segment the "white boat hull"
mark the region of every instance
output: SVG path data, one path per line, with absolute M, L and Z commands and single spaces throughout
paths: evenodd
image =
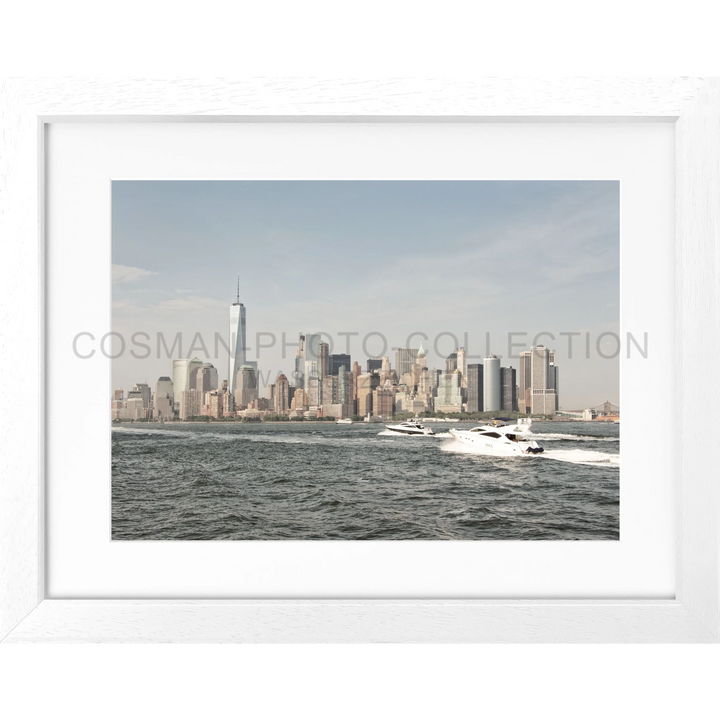
M 449 432 L 454 439 L 472 448 L 477 453 L 487 455 L 505 457 L 529 455 L 533 455 L 543 451 L 535 442 L 525 442 L 521 441 L 515 442 L 509 441 L 502 437 L 497 439 L 488 437 L 478 433 L 473 433 L 469 431 L 459 431 L 451 428 Z
M 399 429 L 395 427 L 389 426 L 386 425 L 386 430 L 390 432 L 399 436 L 413 436 L 426 437 L 435 435 L 434 431 L 427 429 L 421 430 L 403 429 Z

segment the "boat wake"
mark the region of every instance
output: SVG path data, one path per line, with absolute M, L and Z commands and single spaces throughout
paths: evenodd
M 607 453 L 596 451 L 581 450 L 547 450 L 539 457 L 551 460 L 589 466 L 614 467 L 619 469 L 620 463 L 620 455 Z
M 530 432 L 525 435 L 529 439 L 549 441 L 557 441 L 562 440 L 590 442 L 588 441 L 607 442 L 619 442 L 620 438 L 616 437 L 590 436 L 586 436 L 570 434 L 556 433 L 540 433 Z
M 611 467 L 620 467 L 620 455 L 586 450 L 574 449 L 572 450 L 547 450 L 539 454 L 525 454 L 511 456 L 515 458 L 530 458 L 550 460 L 588 466 Z M 479 449 L 456 440 L 452 440 L 441 445 L 440 449 L 444 452 L 490 457 L 496 458 L 480 451 Z
M 387 429 L 378 433 L 378 436 L 399 438 L 414 437 L 434 438 L 444 436 L 439 434 L 425 435 L 420 433 L 414 434 L 405 434 L 388 430 Z

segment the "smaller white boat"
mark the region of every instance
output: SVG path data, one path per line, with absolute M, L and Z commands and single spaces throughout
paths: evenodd
M 348 425 L 353 423 L 353 420 L 349 418 L 345 418 L 343 419 L 339 419 L 335 420 L 336 424 L 348 424 Z
M 435 435 L 434 431 L 424 426 L 417 420 L 409 420 L 393 425 L 386 425 L 386 429 L 392 432 L 400 435 L 421 436 L 430 436 Z

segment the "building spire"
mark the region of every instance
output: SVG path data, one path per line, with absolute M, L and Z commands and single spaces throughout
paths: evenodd
M 240 276 L 238 273 L 237 290 L 237 304 L 239 304 L 239 292 L 240 280 Z

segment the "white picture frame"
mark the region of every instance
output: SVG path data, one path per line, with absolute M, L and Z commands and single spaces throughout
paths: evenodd
M 393 81 L 333 80 L 153 81 L 7 81 L 2 92 L 3 167 L 0 176 L 0 235 L 4 240 L 0 285 L 3 367 L 10 367 L 17 347 L 22 347 L 28 360 L 18 367 L 12 383 L 0 383 L 3 410 L 0 414 L 0 637 L 6 642 L 384 642 L 718 642 L 720 631 L 719 494 L 713 456 L 706 452 L 707 438 L 689 430 L 711 411 L 712 399 L 720 395 L 720 377 L 707 370 L 718 355 L 718 298 L 720 230 L 720 79 L 576 79 L 561 80 L 497 79 L 458 81 L 407 79 Z M 317 600 L 54 600 L 45 598 L 44 425 L 44 141 L 46 124 L 65 117 L 92 121 L 115 120 L 307 120 L 353 121 L 370 119 L 500 121 L 627 119 L 668 121 L 676 125 L 676 223 L 677 369 L 674 396 L 679 432 L 673 441 L 677 472 L 677 593 L 675 599 L 659 601 L 555 600 Z M 23 389 L 23 404 L 13 399 L 18 387 Z

